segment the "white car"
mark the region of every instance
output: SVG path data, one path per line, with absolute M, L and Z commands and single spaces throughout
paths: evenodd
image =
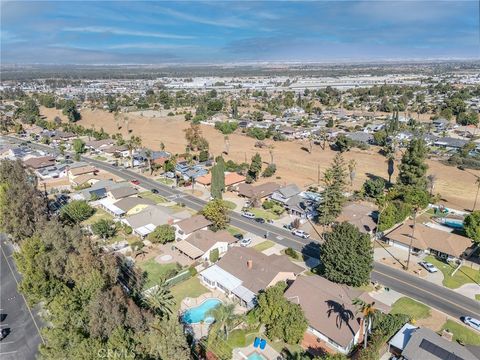
M 292 231 L 292 234 L 296 236 L 300 237 L 304 239 L 306 239 L 310 237 L 310 235 L 304 231 L 302 230 L 296 229 Z
M 245 211 L 240 214 L 244 217 L 251 219 L 254 219 L 255 217 L 255 215 L 254 214 L 250 212 Z
M 240 246 L 245 247 L 249 246 L 252 242 L 253 241 L 249 238 L 245 238 L 240 241 Z
M 422 262 L 418 263 L 423 267 L 427 270 L 427 271 L 431 273 L 435 273 L 438 272 L 438 269 L 432 264 L 431 263 L 422 261 Z
M 463 318 L 463 322 L 467 325 L 478 331 L 480 331 L 480 320 L 467 316 Z

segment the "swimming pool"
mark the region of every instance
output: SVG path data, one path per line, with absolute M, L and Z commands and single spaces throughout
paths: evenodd
M 204 301 L 199 305 L 195 307 L 188 309 L 182 316 L 182 322 L 189 324 L 194 324 L 199 323 L 203 321 L 207 323 L 213 323 L 214 319 L 206 315 L 208 311 L 214 308 L 222 302 L 221 300 L 215 298 L 211 298 Z
M 463 221 L 459 220 L 448 219 L 444 219 L 443 222 L 443 224 L 449 227 L 456 229 L 462 229 L 464 228 Z
M 247 358 L 247 360 L 266 360 L 266 358 L 262 355 L 257 352 L 254 352 L 250 354 Z

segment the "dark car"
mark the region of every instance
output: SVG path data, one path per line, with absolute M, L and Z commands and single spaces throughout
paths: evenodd
M 292 230 L 293 228 L 294 227 L 290 224 L 284 224 L 283 227 L 284 228 L 288 230 Z
M 131 183 L 135 185 L 139 185 L 140 184 L 139 180 L 138 180 L 134 179 L 136 180 L 131 180 Z
M 244 236 L 242 234 L 238 233 L 239 234 L 232 235 L 239 240 L 243 240 Z
M 151 192 L 155 194 L 158 194 L 160 192 L 156 189 L 152 189 Z
M 259 218 L 255 218 L 255 221 L 258 223 L 264 224 L 266 222 L 265 219 L 258 217 Z

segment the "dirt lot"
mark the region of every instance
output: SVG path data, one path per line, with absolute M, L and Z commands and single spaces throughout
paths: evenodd
M 154 149 L 158 149 L 162 141 L 165 145 L 167 150 L 175 153 L 184 151 L 186 143 L 183 131 L 190 124 L 184 121 L 183 115 L 168 117 L 156 118 L 129 114 L 128 125 L 124 120 L 116 121 L 113 114 L 100 110 L 82 110 L 82 118 L 78 123 L 86 127 L 98 129 L 102 126 L 105 131 L 111 134 L 121 132 L 128 139 L 127 126 L 135 134 L 141 136 L 143 144 Z M 274 146 L 273 153 L 273 159 L 277 166 L 277 178 L 271 178 L 283 184 L 293 182 L 301 186 L 306 186 L 317 183 L 318 167 L 322 173 L 329 165 L 336 153 L 329 149 L 323 150 L 318 146 L 314 146 L 312 155 L 301 149 L 308 144 L 300 142 L 285 142 L 277 143 L 270 141 Z M 460 209 L 466 209 L 472 207 L 476 189 L 474 175 L 465 172 L 452 167 L 447 167 L 436 161 L 428 161 L 429 169 L 428 173 L 437 175 L 435 191 L 441 194 L 446 205 Z M 384 157 L 378 154 L 374 148 L 364 151 L 355 149 L 345 154 L 346 162 L 353 158 L 357 163 L 356 178 L 353 185 L 353 189 L 359 189 L 369 174 L 387 178 L 387 165 Z M 258 151 L 265 163 L 270 162 L 270 154 L 268 149 L 259 149 L 254 147 L 256 140 L 240 134 L 231 134 L 230 139 L 230 153 L 226 158 L 239 162 L 248 161 Z M 211 126 L 202 126 L 203 133 L 210 143 L 211 152 L 216 156 L 224 150 L 224 136 Z M 64 119 L 59 110 L 42 108 L 41 113 L 51 120 L 58 115 Z M 396 179 L 398 173 L 397 169 L 392 178 Z M 480 171 L 470 171 L 480 176 Z M 402 156 L 398 153 L 398 160 Z

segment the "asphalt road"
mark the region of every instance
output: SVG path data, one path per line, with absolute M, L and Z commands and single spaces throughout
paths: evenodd
M 24 298 L 17 290 L 17 286 L 21 278 L 16 269 L 12 256 L 13 251 L 12 247 L 5 242 L 5 234 L 0 234 L 0 305 L 0 328 L 5 329 L 8 334 L 4 339 L 0 341 L 0 359 L 5 360 L 26 360 L 35 359 L 39 344 L 42 342 L 39 331 L 40 321 L 34 310 L 29 308 Z
M 410 275 L 404 271 L 391 268 L 380 263 L 375 263 L 371 276 L 373 281 L 377 281 L 386 287 L 397 291 L 437 309 L 453 317 L 470 316 L 480 319 L 480 303 L 448 289 Z M 285 246 L 290 247 L 308 256 L 319 257 L 320 241 L 313 239 L 305 240 L 295 236 L 285 230 L 267 223 L 260 224 L 251 219 L 246 218 L 235 212 L 230 212 L 230 224 L 243 230 L 269 239 Z M 197 198 L 126 169 L 116 167 L 103 162 L 88 158 L 82 156 L 82 160 L 95 166 L 100 169 L 110 172 L 128 181 L 136 179 L 140 182 L 140 186 L 149 190 L 156 189 L 160 195 L 175 201 L 195 210 L 201 210 L 207 202 Z M 53 151 L 50 147 L 37 144 L 30 144 L 35 148 L 46 151 Z M 15 138 L 7 137 L 16 142 L 22 141 Z

